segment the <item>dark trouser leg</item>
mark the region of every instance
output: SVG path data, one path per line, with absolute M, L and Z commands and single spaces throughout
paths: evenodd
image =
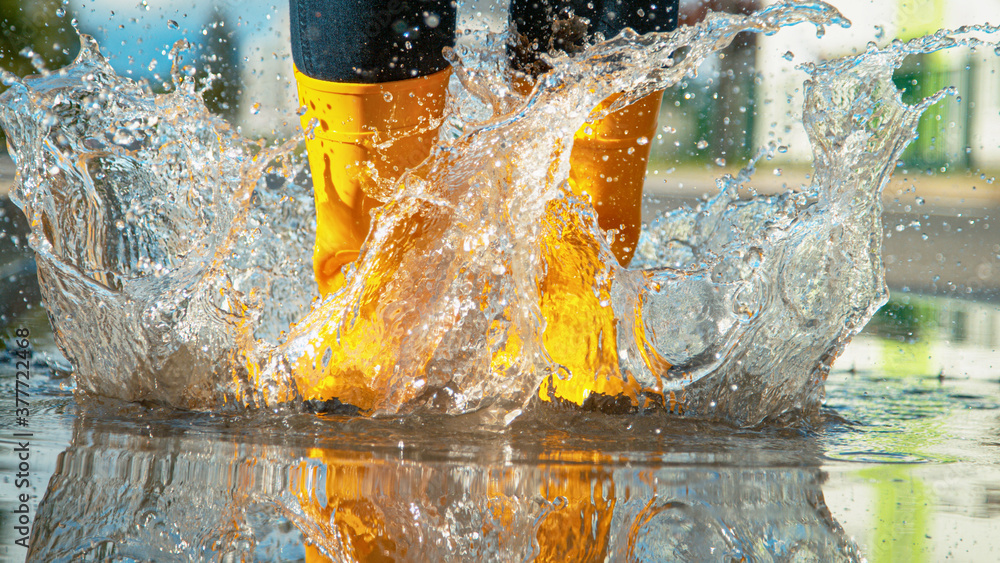
M 443 47 L 454 45 L 456 9 L 451 0 L 290 0 L 290 22 L 293 59 L 299 71 L 310 77 L 332 82 L 373 83 L 403 80 L 435 73 L 449 67 L 441 54 Z
M 508 19 L 521 37 L 521 44 L 513 55 L 516 69 L 536 76 L 545 70 L 543 63 L 537 59 L 537 53 L 552 50 L 560 50 L 572 54 L 579 50 L 586 39 L 600 32 L 608 40 L 627 27 L 641 34 L 672 30 L 676 28 L 678 19 L 678 0 L 512 0 Z M 580 18 L 587 20 L 584 24 Z

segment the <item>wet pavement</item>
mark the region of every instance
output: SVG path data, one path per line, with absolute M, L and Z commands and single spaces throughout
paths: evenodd
M 884 214 L 883 260 L 885 264 L 887 285 L 899 291 L 987 300 L 1000 300 L 1000 185 L 971 174 L 916 176 L 898 172 L 883 194 Z M 674 171 L 670 174 L 651 174 L 647 181 L 644 220 L 648 222 L 658 213 L 683 205 L 695 205 L 700 198 L 717 193 L 714 176 L 703 169 Z M 783 172 L 780 177 L 761 170 L 753 177 L 751 185 L 762 194 L 778 194 L 806 183 L 808 179 L 804 172 Z M 711 173 L 720 176 L 723 172 L 716 168 Z

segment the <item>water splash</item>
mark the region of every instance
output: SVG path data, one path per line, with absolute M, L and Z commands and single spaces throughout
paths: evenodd
M 428 160 L 381 194 L 372 231 L 342 290 L 318 302 L 309 261 L 314 230 L 309 181 L 291 143 L 268 148 L 240 137 L 203 107 L 189 68 L 174 54 L 173 91 L 156 96 L 114 73 L 88 37 L 75 64 L 47 76 L 10 82 L 0 114 L 16 155 L 19 178 L 12 197 L 31 220 L 42 288 L 58 341 L 75 367 L 82 392 L 201 409 L 298 402 L 300 385 L 318 385 L 327 377 L 357 383 L 342 399 L 374 415 L 429 411 L 456 413 L 488 408 L 504 421 L 517 414 L 549 378 L 581 377 L 619 381 L 639 390 L 640 405 L 748 425 L 816 412 L 831 362 L 887 297 L 880 258 L 881 192 L 902 149 L 912 140 L 918 116 L 944 92 L 913 107 L 903 103 L 890 78 L 905 56 L 976 42 L 961 35 L 986 27 L 946 32 L 804 69 L 809 73 L 804 122 L 815 152 L 813 184 L 801 193 L 740 198 L 739 187 L 752 183 L 753 166 L 720 182 L 720 195 L 700 207 L 670 212 L 645 231 L 631 269 L 619 267 L 588 203 L 571 196 L 566 184 L 573 134 L 602 100 L 617 92 L 627 92 L 609 111 L 696 73 L 701 62 L 742 32 L 772 33 L 792 24 L 847 25 L 835 9 L 820 3 L 777 4 L 749 17 L 715 14 L 697 26 L 641 37 L 628 32 L 572 57 L 550 57 L 553 68 L 527 97 L 518 96 L 502 63 L 503 40 L 493 41 L 485 51 L 450 53 L 462 86 L 451 104 L 451 125 Z
M 238 137 L 227 124 L 207 111 L 186 68 L 174 64 L 174 91 L 157 97 L 130 81 L 116 76 L 91 38 L 83 36 L 81 54 L 71 66 L 45 77 L 30 77 L 12 87 L 4 96 L 3 122 L 17 162 L 17 184 L 10 195 L 32 222 L 31 246 L 36 252 L 40 282 L 58 343 L 75 367 L 78 388 L 84 392 L 139 401 L 161 401 L 187 408 L 215 408 L 231 400 L 237 334 L 231 327 L 254 317 L 265 334 L 279 323 L 267 320 L 268 311 L 279 317 L 291 307 L 304 308 L 310 298 L 291 291 L 286 299 L 247 312 L 254 299 L 248 288 L 287 289 L 294 253 L 308 244 L 296 229 L 271 231 L 267 215 L 250 215 L 256 200 L 274 205 L 266 211 L 293 227 L 297 217 L 310 213 L 294 186 L 280 196 L 267 185 L 274 182 L 275 157 L 289 153 L 289 146 L 266 150 Z

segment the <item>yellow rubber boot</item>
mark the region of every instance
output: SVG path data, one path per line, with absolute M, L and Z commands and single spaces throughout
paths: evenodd
M 650 94 L 592 124 L 586 124 L 576 133 L 571 157 L 570 185 L 575 194 L 588 194 L 597 213 L 599 226 L 606 231 L 617 230 L 611 249 L 622 265 L 626 267 L 635 252 L 641 228 L 641 213 L 643 188 L 652 140 L 655 136 L 662 97 L 662 90 Z M 610 106 L 620 95 L 615 95 L 606 99 L 598 109 Z
M 586 404 L 605 411 L 622 411 L 638 406 L 639 383 L 619 370 L 617 351 L 617 325 L 610 303 L 610 282 L 595 288 L 598 273 L 601 268 L 597 243 L 585 233 L 583 225 L 554 201 L 544 225 L 549 269 L 543 282 L 541 308 L 547 324 L 542 340 L 551 358 L 565 370 L 543 381 L 538 394 L 543 401 L 558 400 L 582 406 Z M 641 228 L 641 208 L 644 179 L 652 140 L 655 135 L 662 92 L 655 92 L 596 122 L 586 124 L 576 133 L 571 157 L 570 186 L 574 193 L 588 197 L 595 209 L 600 227 L 605 231 L 616 230 L 611 249 L 620 263 L 625 267 L 634 255 Z M 617 95 L 608 98 L 600 106 L 607 107 L 617 99 Z
M 444 108 L 450 68 L 427 76 L 399 81 L 370 84 L 338 83 L 315 79 L 295 71 L 300 104 L 305 109 L 302 119 L 313 182 L 317 219 L 316 241 L 313 258 L 315 277 L 322 296 L 335 291 L 343 285 L 343 267 L 356 259 L 370 228 L 372 209 L 380 205 L 401 175 L 425 159 L 433 146 Z M 338 339 L 335 326 L 319 335 L 315 344 L 317 357 L 305 356 L 297 360 L 294 369 L 298 390 L 304 400 L 324 400 L 337 399 L 365 410 L 372 408 L 384 391 L 373 384 L 373 375 L 361 369 L 335 374 L 326 373 L 321 357 L 330 352 L 335 366 L 346 356 L 374 357 L 379 326 L 371 326 L 369 337 Z
M 317 219 L 317 231 L 314 255 L 314 270 L 321 294 L 325 295 L 342 285 L 342 267 L 356 258 L 370 227 L 370 211 L 380 203 L 371 195 L 386 192 L 402 173 L 427 157 L 436 137 L 445 102 L 445 97 L 450 70 L 446 69 L 427 76 L 399 81 L 371 84 L 337 83 L 314 79 L 295 70 L 300 106 L 306 108 L 301 120 L 307 133 L 306 146 L 314 185 Z
M 559 366 L 558 372 L 543 380 L 539 389 L 539 397 L 544 401 L 564 402 L 610 412 L 622 412 L 636 406 L 640 386 L 636 380 L 620 372 L 617 348 L 617 324 L 611 304 L 611 279 L 597 283 L 606 267 L 601 261 L 598 241 L 591 236 L 580 216 L 571 212 L 564 200 L 553 200 L 542 224 L 544 245 L 542 251 L 548 268 L 540 286 L 541 295 L 540 308 L 546 324 L 542 337 L 545 348 L 553 362 Z

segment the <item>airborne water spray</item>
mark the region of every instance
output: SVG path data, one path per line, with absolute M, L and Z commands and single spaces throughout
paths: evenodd
M 715 14 L 696 26 L 641 37 L 627 32 L 575 55 L 549 59 L 553 69 L 527 98 L 519 98 L 483 55 L 455 53 L 456 74 L 464 77 L 465 99 L 492 109 L 492 117 L 468 124 L 456 139 L 443 139 L 417 174 L 405 174 L 374 218 L 372 232 L 343 289 L 320 303 L 316 299 L 309 260 L 314 232 L 309 181 L 290 144 L 269 148 L 242 138 L 205 108 L 191 75 L 174 54 L 173 91 L 158 96 L 115 74 L 88 37 L 75 64 L 46 76 L 21 80 L 7 76 L 0 117 L 17 157 L 18 176 L 12 198 L 30 218 L 42 289 L 58 342 L 74 366 L 78 388 L 86 393 L 200 409 L 296 403 L 295 370 L 356 378 L 374 400 L 369 415 L 429 411 L 456 413 L 491 408 L 503 421 L 517 415 L 546 377 L 617 377 L 637 380 L 649 405 L 744 425 L 816 413 L 830 364 L 887 297 L 880 255 L 881 192 L 922 111 L 943 94 L 911 107 L 903 103 L 890 78 L 905 56 L 975 42 L 959 30 L 810 67 L 804 121 L 815 155 L 813 184 L 801 192 L 740 199 L 738 185 L 752 183 L 753 164 L 736 178 L 723 178 L 721 194 L 697 209 L 679 209 L 660 218 L 643 235 L 640 251 L 630 269 L 619 268 L 588 204 L 572 197 L 565 186 L 572 136 L 599 101 L 625 90 L 621 104 L 679 82 L 741 31 L 772 33 L 795 23 L 847 25 L 837 11 L 824 3 L 774 5 L 749 17 Z M 556 362 L 541 341 L 552 327 L 540 313 L 541 278 L 555 267 L 551 233 L 573 237 L 598 260 L 560 263 L 558 267 L 589 272 L 580 293 L 606 324 L 577 334 L 583 343 L 599 343 L 609 351 L 599 373 L 574 373 Z M 417 216 L 434 223 L 434 235 L 400 248 L 392 234 Z M 346 346 L 328 353 L 317 345 L 317 334 Z M 474 102 L 480 91 L 501 92 Z

